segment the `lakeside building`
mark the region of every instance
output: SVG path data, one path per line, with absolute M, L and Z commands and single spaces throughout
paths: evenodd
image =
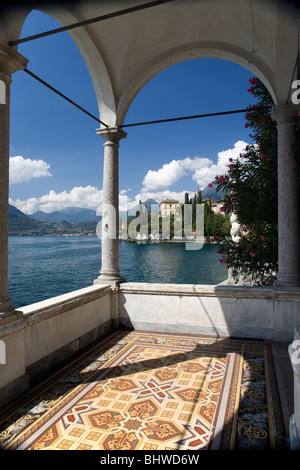
M 223 207 L 223 199 L 221 199 L 216 202 L 212 203 L 212 209 L 215 214 L 220 213 L 224 215 L 224 214 L 221 210 L 222 205 Z
M 210 198 L 206 198 L 202 200 L 203 203 L 207 202 L 207 203 L 212 205 L 216 203 L 214 202 L 216 202 L 214 197 L 208 197 Z
M 175 214 L 176 210 L 177 209 L 179 205 L 179 200 L 167 199 L 166 200 L 162 200 L 160 204 L 161 212 L 161 216 L 164 217 L 169 216 L 173 214 Z

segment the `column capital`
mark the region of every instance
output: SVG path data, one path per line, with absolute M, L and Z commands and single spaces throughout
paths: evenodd
M 6 76 L 10 80 L 11 75 L 18 70 L 24 69 L 27 67 L 28 59 L 27 59 L 16 51 L 16 50 L 9 46 L 4 42 L 0 40 L 0 74 Z
M 297 105 L 290 103 L 286 104 L 273 105 L 272 109 L 272 120 L 276 121 L 278 124 L 291 122 L 295 122 L 298 116 L 298 112 L 300 112 L 300 105 Z
M 96 129 L 97 134 L 101 137 L 102 137 L 105 142 L 104 145 L 112 143 L 118 145 L 120 140 L 127 137 L 127 133 L 121 128 L 116 126 L 114 127 Z

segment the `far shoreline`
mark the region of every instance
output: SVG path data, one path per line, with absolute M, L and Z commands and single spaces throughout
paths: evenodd
M 211 241 L 212 236 L 206 236 L 204 240 L 199 240 L 177 239 L 172 239 L 148 240 L 150 239 L 138 241 L 133 239 L 127 238 L 119 238 L 119 241 L 122 241 L 139 244 L 149 244 L 172 243 L 189 243 L 218 244 L 218 241 Z M 91 237 L 101 239 L 95 234 L 35 234 L 29 234 L 23 233 L 21 234 L 9 234 L 9 237 L 20 238 L 26 237 L 37 238 L 45 237 L 69 238 Z

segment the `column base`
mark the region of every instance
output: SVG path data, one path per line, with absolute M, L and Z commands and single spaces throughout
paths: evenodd
M 15 313 L 15 308 L 11 305 L 11 301 L 10 297 L 8 297 L 1 300 L 0 301 L 0 318 L 4 316 L 10 315 L 14 313 Z
M 298 278 L 292 277 L 289 279 L 277 279 L 274 281 L 273 286 L 275 290 L 288 291 L 295 292 L 300 291 L 300 281 Z
M 101 273 L 99 277 L 98 278 L 94 280 L 94 285 L 101 284 L 109 284 L 114 287 L 117 287 L 122 283 L 126 282 L 125 278 L 121 277 L 119 274 L 115 273 Z

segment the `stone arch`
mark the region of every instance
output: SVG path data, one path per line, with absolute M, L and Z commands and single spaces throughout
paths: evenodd
M 67 32 L 73 40 L 81 54 L 89 72 L 91 77 L 95 92 L 101 121 L 105 122 L 110 126 L 114 126 L 116 122 L 116 111 L 115 98 L 110 79 L 106 66 L 102 57 L 94 42 L 89 35 L 85 28 L 76 28 Z M 34 9 L 48 15 L 57 21 L 62 27 L 77 22 L 78 18 L 62 7 L 57 8 L 52 8 L 47 5 L 37 5 Z M 32 8 L 25 17 L 22 25 L 32 10 Z
M 117 125 L 122 125 L 131 104 L 138 93 L 152 78 L 167 68 L 187 60 L 205 58 L 220 59 L 230 61 L 247 69 L 262 81 L 270 93 L 275 104 L 277 104 L 277 100 L 272 79 L 273 75 L 269 67 L 259 59 L 255 57 L 252 62 L 248 51 L 233 46 L 229 44 L 209 42 L 203 42 L 196 44 L 190 44 L 164 53 L 145 65 L 135 76 L 133 80 L 126 86 L 118 102 L 117 117 Z

